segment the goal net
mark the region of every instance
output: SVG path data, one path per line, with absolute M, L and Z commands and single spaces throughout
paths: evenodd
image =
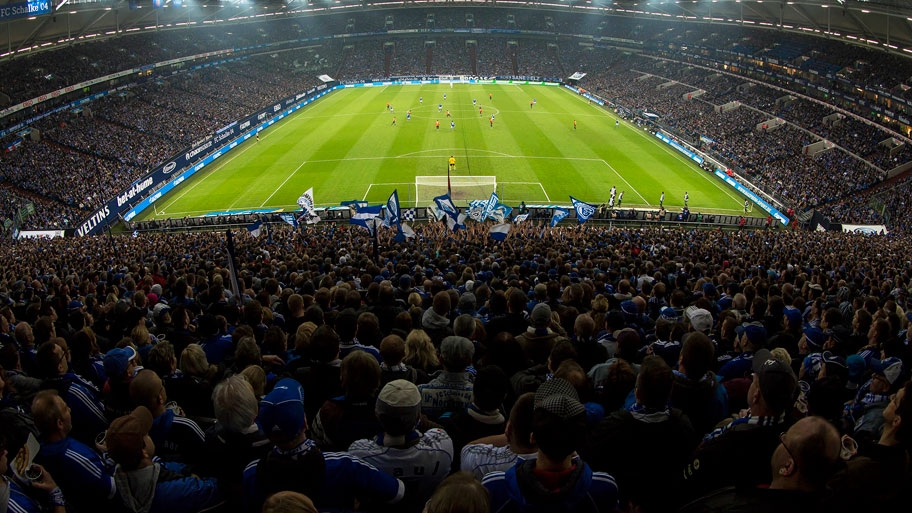
M 497 186 L 496 176 L 451 176 L 449 182 L 451 193 L 451 198 L 457 206 L 465 206 L 469 201 L 479 199 L 488 199 Z M 423 206 L 431 202 L 433 198 L 447 193 L 448 187 L 448 181 L 447 176 L 416 176 L 415 182 L 416 200 L 416 205 Z

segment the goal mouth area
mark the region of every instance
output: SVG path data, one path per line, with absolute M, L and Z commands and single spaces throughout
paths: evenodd
M 416 205 L 422 205 L 431 201 L 436 197 L 449 193 L 451 198 L 455 202 L 462 201 L 467 202 L 478 199 L 487 199 L 497 188 L 497 176 L 458 176 L 433 175 L 429 176 L 415 176 Z

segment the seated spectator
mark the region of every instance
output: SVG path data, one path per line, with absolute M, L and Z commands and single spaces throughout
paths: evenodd
M 487 473 L 497 471 L 505 471 L 513 466 L 517 460 L 524 460 L 537 457 L 537 447 L 530 437 L 533 422 L 534 394 L 530 392 L 519 397 L 512 408 L 503 434 L 484 438 L 467 443 L 460 452 L 460 466 L 462 470 L 472 472 L 480 481 Z
M 56 390 L 72 411 L 73 423 L 72 437 L 86 444 L 93 444 L 96 436 L 107 428 L 108 422 L 104 414 L 105 406 L 101 400 L 97 391 L 91 384 L 67 370 L 66 356 L 61 347 L 49 340 L 41 345 L 38 350 L 37 361 L 39 370 L 45 378 L 41 388 Z
M 392 476 L 400 478 L 406 485 L 405 497 L 399 507 L 407 511 L 414 511 L 430 497 L 434 489 L 449 473 L 453 458 L 453 442 L 443 429 L 433 428 L 422 433 L 416 428 L 421 418 L 421 396 L 414 384 L 404 380 L 396 380 L 384 386 L 376 400 L 376 414 L 382 426 L 382 434 L 375 438 L 355 441 L 347 451 Z
M 197 344 L 188 344 L 179 357 L 180 375 L 169 378 L 163 378 L 168 388 L 168 396 L 180 405 L 188 415 L 212 418 L 214 416 L 211 398 L 214 384 L 220 372 L 220 368 L 207 362 L 204 350 Z
M 417 385 L 426 383 L 428 379 L 427 375 L 422 371 L 403 363 L 406 353 L 405 341 L 399 336 L 394 334 L 383 338 L 381 342 L 379 350 L 382 361 L 380 365 L 381 373 L 381 387 L 393 380 L 400 379 L 404 379 Z
M 764 480 L 770 482 L 769 487 L 728 487 L 709 494 L 685 506 L 680 511 L 684 513 L 715 511 L 766 511 L 785 512 L 832 511 L 820 508 L 819 503 L 827 481 L 836 468 L 840 452 L 840 441 L 838 433 L 834 427 L 820 417 L 807 417 L 800 420 L 778 437 L 779 442 L 775 447 L 765 471 L 769 476 Z
M 111 349 L 104 357 L 105 374 L 108 378 L 103 389 L 105 401 L 105 412 L 109 419 L 114 419 L 129 413 L 134 406 L 129 393 L 129 388 L 137 367 L 136 358 L 138 356 L 136 351 L 130 344 L 123 347 Z
M 472 395 L 472 376 L 466 369 L 473 362 L 474 347 L 471 341 L 463 337 L 449 336 L 441 341 L 440 354 L 444 369 L 439 375 L 426 384 L 419 386 L 422 399 L 422 411 L 432 420 L 437 420 L 446 412 L 462 411 L 471 403 Z
M 267 496 L 280 491 L 294 491 L 309 496 L 319 509 L 334 509 L 352 508 L 356 500 L 363 508 L 369 508 L 371 504 L 398 503 L 404 497 L 405 487 L 401 481 L 379 470 L 356 457 L 346 453 L 322 452 L 306 436 L 307 426 L 304 407 L 304 392 L 296 380 L 282 379 L 260 403 L 258 424 L 276 446 L 266 457 L 252 462 L 245 469 L 243 479 L 245 509 L 251 513 L 260 511 L 262 504 Z
M 629 408 L 615 412 L 603 421 L 589 434 L 590 440 L 586 461 L 594 470 L 608 473 L 616 478 L 621 497 L 621 504 L 644 511 L 669 511 L 674 508 L 676 495 L 670 494 L 655 494 L 655 482 L 674 482 L 682 468 L 687 462 L 699 440 L 686 416 L 679 409 L 667 407 L 674 382 L 672 371 L 658 355 L 645 357 L 638 377 L 635 392 L 636 402 Z
M 350 445 L 357 440 L 374 436 L 381 432 L 382 427 L 375 413 L 376 396 L 380 386 L 380 368 L 375 358 L 369 353 L 362 351 L 353 351 L 341 361 L 341 378 L 344 395 L 327 400 L 317 414 L 312 426 L 311 438 L 322 450 L 347 450 Z
M 440 291 L 434 295 L 433 300 L 432 307 L 427 309 L 421 317 L 421 326 L 431 339 L 435 346 L 439 346 L 443 339 L 453 334 L 451 321 L 448 317 L 451 309 L 451 302 L 450 295 L 445 291 Z
M 531 326 L 515 337 L 525 352 L 527 358 L 537 363 L 544 363 L 556 343 L 567 339 L 563 336 L 551 330 L 552 316 L 551 308 L 545 303 L 540 303 L 533 308 L 530 318 Z
M 848 409 L 854 422 L 854 436 L 858 440 L 867 442 L 879 439 L 884 428 L 884 411 L 891 402 L 891 395 L 901 387 L 903 371 L 903 362 L 898 358 L 893 357 L 881 360 L 870 359 L 869 364 L 872 371 L 870 381 L 860 388 L 856 398 Z
M 789 365 L 771 358 L 769 350 L 759 350 L 753 358 L 753 379 L 748 393 L 749 409 L 736 419 L 708 434 L 696 451 L 692 462 L 686 466 L 683 474 L 685 490 L 700 495 L 712 489 L 730 485 L 750 487 L 770 483 L 765 463 L 771 456 L 778 442 L 777 436 L 786 425 L 786 413 L 794 404 L 797 385 L 797 380 Z M 738 472 L 733 472 L 730 462 L 738 462 Z
M 614 511 L 618 505 L 618 489 L 612 476 L 601 472 L 593 472 L 587 464 L 574 455 L 584 435 L 586 423 L 585 407 L 576 399 L 576 393 L 571 384 L 561 379 L 554 379 L 542 385 L 536 393 L 533 425 L 531 437 L 538 445 L 538 455 L 536 459 L 520 461 L 506 471 L 498 471 L 487 474 L 482 482 L 491 494 L 491 511 L 503 511 L 510 510 L 523 512 L 542 511 Z
M 696 433 L 701 435 L 710 432 L 718 422 L 728 415 L 728 397 L 725 387 L 720 384 L 716 376 L 711 370 L 713 362 L 714 349 L 712 343 L 707 336 L 701 333 L 695 333 L 688 336 L 682 347 L 678 367 L 674 372 L 674 383 L 669 402 L 670 407 L 679 408 L 688 417 Z
M 25 441 L 15 442 L 8 438 L 5 432 L 0 429 L 0 498 L 5 501 L 0 503 L 11 512 L 36 512 L 47 511 L 40 506 L 45 502 L 53 513 L 67 513 L 66 500 L 62 491 L 51 476 L 51 472 L 45 469 L 39 464 L 34 464 L 35 469 L 41 473 L 41 477 L 37 480 L 30 482 L 28 493 L 15 479 L 8 477 L 10 472 L 9 462 L 19 454 Z M 40 491 L 40 499 L 32 498 L 36 495 L 33 490 Z M 13 457 L 8 457 L 11 452 Z
M 248 462 L 264 457 L 273 446 L 266 435 L 255 422 L 258 409 L 258 402 L 249 383 L 243 377 L 234 375 L 216 385 L 213 394 L 213 404 L 217 422 L 206 431 L 206 452 L 209 456 L 202 461 L 202 469 L 205 475 L 212 475 L 218 479 L 230 500 L 241 501 L 241 476 Z
M 90 511 L 99 507 L 112 506 L 108 502 L 116 495 L 112 469 L 107 468 L 94 449 L 68 436 L 73 427 L 70 409 L 55 390 L 43 390 L 36 395 L 31 411 L 41 436 L 41 447 L 34 460 L 57 477 L 61 489 L 66 494 L 68 507 L 75 511 Z
M 738 354 L 722 366 L 718 373 L 722 382 L 732 379 L 749 377 L 754 353 L 766 346 L 767 336 L 766 328 L 760 322 L 746 322 L 736 328 L 735 350 Z
M 220 332 L 217 316 L 210 314 L 203 314 L 199 319 L 196 334 L 199 338 L 199 344 L 205 352 L 207 361 L 211 364 L 218 365 L 227 359 L 233 352 L 233 344 L 231 336 Z
M 363 345 L 358 339 L 358 332 L 359 316 L 356 310 L 349 308 L 340 312 L 336 319 L 335 326 L 335 330 L 340 338 L 340 352 L 339 357 L 344 359 L 349 354 L 353 351 L 358 350 L 365 351 L 374 356 L 379 363 L 381 359 L 377 348 L 367 345 Z
M 271 495 L 267 498 L 263 505 L 262 513 L 319 513 L 311 500 L 307 496 L 300 493 L 289 491 L 282 491 Z
M 146 407 L 140 405 L 131 414 L 114 420 L 107 432 L 105 441 L 109 457 L 117 464 L 114 475 L 118 496 L 127 511 L 136 512 L 161 513 L 194 512 L 213 507 L 221 503 L 223 498 L 217 479 L 191 476 L 181 464 L 164 465 L 153 461 L 156 447 L 149 435 L 153 425 L 153 416 Z
M 130 396 L 136 405 L 145 407 L 153 416 L 153 422 L 149 434 L 158 449 L 160 458 L 172 461 L 178 461 L 190 464 L 203 463 L 205 452 L 205 434 L 197 423 L 168 407 L 167 392 L 160 377 L 151 370 L 145 369 L 140 371 L 130 384 Z

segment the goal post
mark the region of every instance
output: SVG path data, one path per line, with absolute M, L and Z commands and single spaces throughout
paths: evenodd
M 449 183 L 451 194 L 451 198 L 457 206 L 466 206 L 470 200 L 487 199 L 497 188 L 496 176 L 449 176 Z M 448 193 L 448 177 L 444 175 L 435 175 L 431 176 L 415 176 L 415 190 L 416 206 L 423 206 L 431 202 L 433 198 Z

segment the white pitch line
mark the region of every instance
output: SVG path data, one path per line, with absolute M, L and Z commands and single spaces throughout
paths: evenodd
M 542 182 L 538 182 L 538 184 L 541 188 L 546 198 L 547 203 L 551 203 L 551 200 L 545 189 L 541 183 Z
M 620 179 L 631 188 L 631 190 L 639 196 L 644 201 L 648 203 L 648 200 L 634 187 L 612 166 L 606 161 L 602 160 Z
M 273 193 L 268 197 L 264 201 L 260 206 L 261 209 L 266 203 L 268 201 L 286 184 L 289 179 L 297 173 L 297 171 L 301 169 L 308 161 L 302 161 L 302 163 L 281 183 L 279 187 L 275 189 Z

